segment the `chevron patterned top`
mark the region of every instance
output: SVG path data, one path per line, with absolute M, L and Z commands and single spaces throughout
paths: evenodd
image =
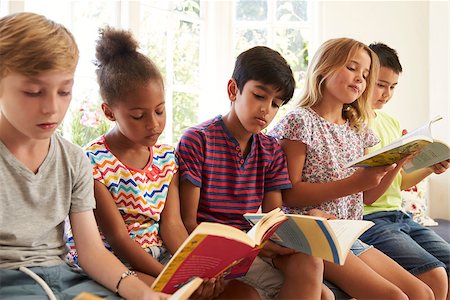
M 127 227 L 130 237 L 138 243 L 144 248 L 162 245 L 162 241 L 159 235 L 159 224 L 160 216 L 165 204 L 169 186 L 173 176 L 178 171 L 178 165 L 175 156 L 175 152 L 173 147 L 168 145 L 155 145 L 150 149 L 152 158 L 142 170 L 132 168 L 125 165 L 116 157 L 111 152 L 106 144 L 104 136 L 102 136 L 92 142 L 86 147 L 85 151 L 93 167 L 93 171 L 94 179 L 102 183 L 107 187 L 114 199 L 117 207 L 121 214 Z

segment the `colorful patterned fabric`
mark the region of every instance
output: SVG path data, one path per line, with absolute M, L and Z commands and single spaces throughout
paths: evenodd
M 178 168 L 173 147 L 166 145 L 156 145 L 151 148 L 151 159 L 145 167 L 141 170 L 128 167 L 112 154 L 105 141 L 104 135 L 90 144 L 85 150 L 88 157 L 93 167 L 93 171 L 94 179 L 102 183 L 107 187 L 114 199 L 117 207 L 123 218 L 128 230 L 130 237 L 144 248 L 162 245 L 162 241 L 159 235 L 159 225 L 160 215 L 164 207 L 169 186 L 173 176 L 177 171 Z
M 159 225 L 160 215 L 164 207 L 170 183 L 174 175 L 179 170 L 175 155 L 174 148 L 168 145 L 155 145 L 150 149 L 152 158 L 144 168 L 140 170 L 128 167 L 112 154 L 103 136 L 90 143 L 85 150 L 93 169 L 94 179 L 104 184 L 108 189 L 113 197 L 117 207 L 123 218 L 128 230 L 130 237 L 145 249 L 155 246 L 163 245 L 159 232 Z M 69 253 L 66 257 L 66 261 L 74 267 L 78 268 L 78 256 L 69 225 L 65 231 Z M 111 247 L 102 236 L 106 248 L 112 251 Z
M 179 156 L 181 180 L 188 180 L 196 186 L 201 187 L 197 218 L 199 222 L 205 221 L 223 223 L 236 227 L 242 230 L 247 230 L 251 227 L 242 215 L 249 212 L 255 213 L 261 205 L 265 192 L 289 188 L 291 185 L 288 174 L 286 161 L 283 151 L 275 139 L 261 133 L 252 135 L 251 150 L 245 159 L 238 142 L 225 126 L 221 116 L 218 116 L 208 121 L 189 129 L 184 133 L 179 142 L 177 152 Z
M 379 141 L 370 129 L 359 133 L 354 130 L 349 126 L 348 122 L 341 125 L 329 122 L 323 118 L 310 108 L 296 108 L 285 116 L 273 129 L 269 134 L 279 139 L 283 139 L 296 140 L 306 144 L 307 148 L 306 158 L 303 169 L 302 176 L 302 181 L 313 183 L 325 183 L 343 179 L 349 176 L 354 172 L 354 168 L 344 168 L 345 164 L 357 157 L 363 156 L 364 149 L 373 146 Z M 286 212 L 303 214 L 312 208 L 317 208 L 329 213 L 334 214 L 339 219 L 362 219 L 363 213 L 363 192 L 328 201 L 313 207 L 307 207 L 302 209 L 290 207 L 283 208 Z

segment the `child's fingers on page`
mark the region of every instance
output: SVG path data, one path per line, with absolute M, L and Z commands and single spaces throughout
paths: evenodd
M 450 166 L 450 159 L 446 160 L 445 160 L 439 163 L 445 170 L 449 168 Z
M 279 256 L 280 255 L 290 255 L 298 252 L 297 251 L 297 250 L 289 248 L 282 246 L 280 246 Z
M 205 279 L 201 286 L 203 287 L 200 294 L 199 295 L 199 299 L 207 299 L 212 297 L 214 293 L 215 284 L 216 280 L 215 278 L 210 278 L 212 279 Z
M 432 166 L 431 166 L 434 173 L 437 174 L 441 174 L 445 172 L 449 168 L 449 164 L 444 161 L 445 162 L 438 163 Z
M 201 284 L 194 292 L 191 296 L 190 298 L 193 299 L 199 299 L 203 296 L 201 296 L 203 292 L 204 284 L 205 282 Z
M 387 172 L 391 171 L 397 167 L 397 164 L 395 163 L 384 167 L 384 172 Z
M 221 294 L 224 291 L 225 287 L 225 281 L 223 277 L 219 277 L 218 279 L 217 277 L 214 287 L 213 298 L 215 298 Z
M 271 257 L 273 258 L 279 255 L 283 256 L 284 255 L 288 255 L 292 254 L 296 252 L 296 250 L 284 247 L 284 246 L 279 245 L 275 243 L 273 243 L 272 250 L 275 254 L 276 255 Z

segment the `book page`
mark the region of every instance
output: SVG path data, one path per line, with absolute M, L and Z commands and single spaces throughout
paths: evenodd
M 272 235 L 271 240 L 288 248 L 295 249 L 304 253 L 311 254 L 312 252 L 310 245 L 307 238 L 301 230 L 299 230 L 297 225 L 294 220 L 290 219 L 282 224 L 279 228 L 276 233 Z
M 403 168 L 406 173 L 409 173 L 419 169 L 427 167 L 433 165 L 442 161 L 450 158 L 450 150 L 449 146 L 444 143 L 439 141 L 434 141 L 436 142 L 430 144 L 423 148 L 419 154 L 410 162 L 404 165 Z
M 291 214 L 286 214 L 287 220 L 281 224 L 271 238 L 272 241 L 286 247 L 314 256 L 320 257 L 328 261 L 339 263 L 341 262 L 333 237 L 333 233 L 330 233 L 326 223 L 326 219 L 317 217 Z M 258 214 L 245 214 L 244 216 L 252 223 L 262 216 Z
M 283 213 L 280 208 L 276 208 L 268 213 L 256 214 L 259 217 L 250 217 L 246 219 L 254 226 L 246 233 L 250 238 L 250 239 L 254 241 L 256 245 L 259 245 L 270 237 L 274 231 L 278 228 L 279 225 L 287 219 Z
M 359 220 L 328 220 L 328 222 L 339 242 L 339 247 L 342 253 L 348 252 L 355 241 L 364 231 L 371 227 L 374 223 L 369 221 Z
M 327 220 L 322 218 L 311 218 L 310 216 L 296 215 L 288 214 L 289 221 L 283 224 L 277 232 L 277 236 L 283 240 L 279 243 L 282 245 L 310 255 L 320 257 L 325 260 L 338 264 L 343 264 L 346 257 L 341 255 L 339 249 L 338 240 L 329 224 Z M 291 225 L 288 229 L 285 224 Z
M 375 152 L 370 154 L 374 157 L 372 157 L 355 163 L 351 163 L 350 167 L 351 166 L 356 167 L 368 167 L 385 166 L 393 164 L 399 161 L 405 157 L 413 154 L 417 152 L 431 142 L 424 140 L 416 140 L 387 151 L 379 154 L 375 156 Z
M 406 134 L 384 147 L 351 161 L 344 165 L 345 168 L 352 167 L 363 167 L 386 166 L 397 162 L 403 158 L 419 150 L 425 146 L 427 141 L 429 143 L 433 142 L 431 131 L 431 124 L 442 119 L 442 116 L 437 116 L 422 126 Z
M 328 261 L 339 264 L 343 264 L 350 248 L 354 241 L 366 230 L 373 225 L 373 222 L 360 220 L 328 220 L 324 218 L 302 215 L 290 214 L 286 214 L 288 220 L 281 224 L 275 233 L 272 235 L 271 240 L 285 247 L 293 249 L 313 256 L 320 257 Z M 244 216 L 252 223 L 257 221 L 262 216 L 258 214 L 245 214 Z
M 411 136 L 427 136 L 431 138 L 432 138 L 431 125 L 436 122 L 444 118 L 441 117 L 443 116 L 437 116 L 422 126 L 417 128 L 414 130 L 402 136 L 400 139 L 405 139 L 410 137 Z

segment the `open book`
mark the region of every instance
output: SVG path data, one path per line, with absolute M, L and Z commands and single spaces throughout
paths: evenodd
M 272 236 L 271 240 L 283 246 L 314 256 L 319 257 L 325 260 L 338 264 L 343 265 L 351 247 L 356 240 L 360 235 L 374 224 L 373 222 L 361 220 L 329 220 L 320 217 L 304 215 L 284 214 L 289 219 L 281 225 Z M 249 222 L 254 224 L 264 217 L 264 214 L 245 214 L 244 216 Z
M 404 171 L 409 173 L 418 169 L 430 166 L 442 161 L 450 158 L 450 148 L 445 142 L 433 139 L 431 132 L 431 124 L 443 118 L 439 116 L 405 135 L 388 145 L 384 147 L 352 161 L 345 165 L 345 167 L 368 167 L 389 165 L 398 162 L 403 158 L 410 155 L 415 154 L 414 158 L 403 166 Z
M 259 252 L 260 248 L 270 237 L 281 224 L 287 220 L 283 212 L 279 209 L 275 209 L 267 214 L 246 233 L 238 229 L 228 225 L 217 223 L 201 222 L 180 247 L 153 283 L 152 288 L 156 291 L 172 294 L 188 282 L 194 277 L 207 278 L 213 278 L 221 275 L 228 279 L 239 277 L 245 275 Z

